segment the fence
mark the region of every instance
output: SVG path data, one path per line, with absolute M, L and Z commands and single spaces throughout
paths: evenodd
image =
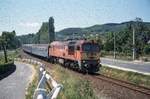
M 39 67 L 39 82 L 33 96 L 33 99 L 56 99 L 63 86 L 62 85 L 57 83 L 52 77 L 52 76 L 48 74 L 48 73 L 45 69 L 45 65 L 42 63 L 35 60 L 29 59 L 24 59 L 16 58 L 13 60 L 19 61 L 26 62 L 40 66 Z M 51 83 L 52 87 L 53 88 L 46 88 L 46 84 L 48 84 Z M 50 86 L 49 84 L 48 86 Z

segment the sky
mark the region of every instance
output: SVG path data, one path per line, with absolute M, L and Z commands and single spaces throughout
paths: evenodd
M 50 16 L 54 16 L 53 17 L 55 21 L 55 31 L 57 31 L 61 30 L 65 28 L 74 27 L 86 27 L 91 26 L 96 24 L 113 23 L 120 23 L 126 21 L 134 20 L 136 18 L 134 17 L 139 17 L 143 19 L 143 21 L 145 21 L 150 22 L 150 0 L 0 0 L 0 34 L 4 31 L 10 31 L 15 30 L 17 35 L 21 35 L 31 33 L 37 33 L 40 28 L 42 24 L 42 22 L 47 22 Z

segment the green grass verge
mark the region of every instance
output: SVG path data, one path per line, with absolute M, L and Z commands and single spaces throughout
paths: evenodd
M 121 70 L 108 67 L 104 66 L 103 65 L 100 71 L 101 74 L 111 77 L 116 78 L 122 80 L 128 81 L 137 85 L 145 86 L 146 87 L 150 88 L 150 76 L 149 75 L 145 75 L 138 73 L 127 71 L 125 71 Z
M 129 54 L 121 53 L 117 53 L 116 51 L 116 59 L 126 60 L 131 61 L 132 59 L 132 54 L 127 53 Z M 101 57 L 103 57 L 114 58 L 114 52 L 110 51 L 106 51 L 102 50 L 101 53 Z
M 25 94 L 26 99 L 33 99 L 33 97 L 36 87 L 37 89 L 38 81 L 38 76 L 37 72 L 38 70 L 38 66 L 37 65 L 33 65 L 36 72 L 33 78 L 32 82 L 30 82 L 26 91 L 26 96 Z
M 19 55 L 20 49 L 16 49 L 10 52 L 8 50 L 8 58 L 12 58 L 11 59 L 20 57 L 20 53 Z
M 7 52 L 7 58 L 10 59 L 16 58 L 20 57 L 20 53 L 19 55 L 20 49 L 14 49 L 16 50 L 8 51 Z M 0 62 L 4 62 L 4 56 L 3 51 L 1 51 L 0 58 Z
M 13 60 L 8 58 L 8 62 L 6 64 L 4 58 L 2 57 L 0 57 L 0 66 L 3 65 L 7 65 L 13 63 Z
M 34 92 L 37 87 L 38 81 L 36 76 L 33 81 L 31 82 L 33 83 L 30 83 L 28 88 L 27 91 L 26 95 L 26 99 L 33 99 Z
M 56 81 L 62 84 L 63 86 L 63 88 L 61 92 L 58 97 L 58 99 L 97 99 L 91 86 L 90 82 L 88 80 L 84 80 L 84 79 L 73 74 L 69 71 L 62 67 L 57 65 L 55 65 L 55 68 L 51 71 L 53 75 L 54 79 L 58 80 Z
M 13 51 L 8 51 L 7 54 L 8 58 L 7 56 L 8 61 L 6 64 L 5 61 L 4 57 L 3 52 L 1 52 L 0 59 L 0 73 L 2 74 L 8 71 L 9 69 L 10 71 L 11 66 L 15 64 L 14 63 L 13 58 L 18 57 L 19 53 L 19 50 L 17 49 Z

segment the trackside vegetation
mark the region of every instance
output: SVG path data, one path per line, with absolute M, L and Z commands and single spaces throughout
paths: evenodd
M 96 95 L 95 95 L 93 90 L 91 86 L 89 81 L 76 76 L 72 73 L 66 69 L 60 66 L 56 65 L 55 64 L 55 68 L 51 71 L 53 75 L 54 79 L 58 80 L 57 81 L 63 85 L 63 88 L 59 96 L 58 95 L 58 99 L 97 99 Z
M 26 91 L 25 98 L 28 99 L 33 99 L 33 96 L 38 84 L 38 69 L 39 69 L 37 65 L 33 65 L 32 63 L 32 65 L 35 71 L 35 74 L 34 74 L 31 82 L 30 82 Z
M 122 80 L 128 81 L 137 85 L 145 86 L 146 87 L 150 88 L 150 75 L 145 75 L 138 73 L 134 72 L 126 71 L 121 70 L 108 67 L 104 66 L 102 66 L 100 73 L 107 76 Z
M 57 65 L 55 65 L 55 68 L 51 69 L 47 68 L 52 76 L 57 82 L 62 84 L 63 86 L 63 88 L 59 94 L 57 99 L 97 99 L 97 97 L 96 97 L 92 88 L 89 81 L 87 80 L 83 80 L 82 78 L 75 76 L 74 75 L 64 68 Z M 32 99 L 33 97 L 33 95 L 38 83 L 38 74 L 36 73 L 33 80 L 29 85 L 29 86 L 27 90 L 26 97 L 26 99 Z M 36 70 L 37 72 L 38 68 L 38 67 L 34 65 L 34 67 Z

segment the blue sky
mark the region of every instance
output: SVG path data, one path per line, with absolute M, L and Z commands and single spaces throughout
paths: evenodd
M 56 31 L 58 31 L 65 28 L 72 27 L 84 27 L 91 26 L 96 24 L 100 24 L 117 22 L 118 23 L 135 19 L 135 17 L 140 17 L 145 21 L 146 21 L 150 22 L 150 0 L 0 0 L 0 35 L 2 31 L 10 31 L 15 30 L 18 36 L 19 35 L 31 33 L 35 33 L 39 30 L 41 25 L 42 25 L 42 22 L 46 22 L 50 16 L 53 16 L 55 20 L 55 27 Z

